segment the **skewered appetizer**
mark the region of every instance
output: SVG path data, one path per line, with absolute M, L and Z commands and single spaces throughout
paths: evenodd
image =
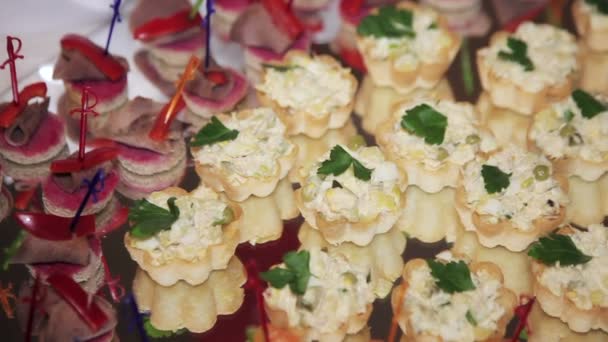
M 308 169 L 302 171 L 307 177 L 301 182 L 302 187 L 296 191 L 296 202 L 306 222 L 312 227 L 319 230 L 325 239 L 332 244 L 351 242 L 361 246 L 369 244 L 375 235 L 387 232 L 395 223 L 401 214 L 405 203 L 402 191 L 407 183 L 406 176 L 402 175 L 395 164 L 387 160 L 378 147 L 370 147 L 360 146 L 354 151 L 342 145 L 336 145 Z
M 269 318 L 274 326 L 298 330 L 301 336 L 301 341 L 340 341 L 350 334 L 356 334 L 364 328 L 371 313 L 374 299 L 372 287 L 367 281 L 367 271 L 356 268 L 340 255 L 330 255 L 318 249 L 312 249 L 286 253 L 283 259 L 284 263 L 278 265 L 263 273 L 261 277 L 271 285 L 264 293 L 265 304 Z
M 577 31 L 582 38 L 586 45 L 595 51 L 608 51 L 608 5 L 605 1 L 599 0 L 575 0 L 572 6 L 572 10 L 574 21 Z
M 393 311 L 404 334 L 402 341 L 494 341 L 501 340 L 517 303 L 517 298 L 513 292 L 504 286 L 503 275 L 497 266 L 488 262 L 475 262 L 468 264 L 461 260 L 456 260 L 422 259 L 414 259 L 409 261 L 403 270 L 403 284 L 394 288 L 391 302 Z
M 263 226 L 256 224 L 260 216 L 278 217 L 284 219 L 294 218 L 298 214 L 293 199 L 293 191 L 286 177 L 294 164 L 297 156 L 297 147 L 286 138 L 286 128 L 272 109 L 261 107 L 216 116 L 194 136 L 191 142 L 192 154 L 196 164 L 196 171 L 204 184 L 219 192 L 224 192 L 229 199 L 240 203 L 244 211 L 244 221 L 241 230 L 241 242 L 248 241 L 258 243 L 279 239 L 284 225 L 280 219 L 269 225 Z M 266 212 L 261 216 L 259 212 Z
M 544 156 L 513 146 L 509 146 L 491 154 L 485 158 L 479 156 L 464 167 L 461 183 L 457 189 L 455 207 L 465 228 L 476 233 L 481 244 L 487 247 L 504 246 L 511 251 L 521 251 L 539 237 L 556 228 L 565 218 L 565 206 L 568 202 L 568 181 L 563 171 L 556 167 Z
M 254 0 L 216 0 L 214 3 L 215 12 L 212 18 L 212 32 L 224 40 L 228 41 L 230 38 L 230 32 L 237 19 Z
M 376 85 L 391 87 L 401 93 L 408 93 L 417 88 L 429 89 L 435 87 L 444 75 L 459 49 L 461 41 L 460 37 L 448 29 L 446 20 L 433 9 L 419 6 L 410 2 L 401 2 L 394 6 L 386 6 L 375 9 L 368 16 L 363 19 L 357 28 L 357 45 L 370 75 Z
M 524 115 L 530 115 L 540 110 L 553 100 L 561 100 L 569 95 L 578 77 L 580 53 L 573 35 L 568 32 L 546 24 L 537 24 L 530 22 L 525 22 L 519 26 L 513 34 L 503 31 L 494 33 L 490 41 L 490 45 L 477 51 L 477 65 L 483 89 L 488 92 L 492 103 L 496 106 L 510 109 Z
M 606 266 L 608 259 L 608 236 L 606 227 L 601 224 L 594 224 L 585 229 L 577 229 L 567 226 L 545 237 L 540 238 L 528 251 L 528 255 L 532 257 L 532 269 L 534 276 L 534 292 L 543 311 L 551 316 L 560 318 L 564 322 L 575 332 L 587 332 L 593 329 L 600 329 L 608 333 L 608 293 L 604 284 L 608 278 L 608 272 Z
M 294 51 L 287 54 L 280 64 L 265 65 L 261 83 L 256 87 L 258 98 L 262 105 L 272 108 L 286 125 L 288 135 L 304 134 L 312 138 L 319 138 L 330 129 L 336 129 L 344 126 L 352 111 L 357 87 L 357 81 L 351 73 L 330 56 L 316 56 L 311 58 L 306 54 Z
M 222 199 L 213 191 L 204 187 L 200 187 L 190 193 L 180 188 L 170 188 L 153 193 L 145 199 L 138 201 L 129 213 L 129 220 L 132 225 L 130 232 L 125 234 L 124 243 L 132 258 L 156 282 L 162 286 L 170 286 L 181 280 L 193 286 L 203 283 L 213 270 L 225 269 L 233 255 L 239 240 L 239 230 L 241 211 L 239 206 Z

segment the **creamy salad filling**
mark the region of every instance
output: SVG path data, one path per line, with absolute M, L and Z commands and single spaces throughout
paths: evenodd
M 571 266 L 563 266 L 557 265 L 545 268 L 539 279 L 540 283 L 549 289 L 556 296 L 564 295 L 575 303 L 578 308 L 589 310 L 594 306 L 608 308 L 608 228 L 599 223 L 589 227 L 587 232 L 577 230 L 570 236 L 577 248 L 584 254 L 593 257 L 588 263 Z
M 443 142 L 439 144 L 426 144 L 424 137 L 416 135 L 404 129 L 401 124 L 401 116 L 393 123 L 393 132 L 389 135 L 390 149 L 398 156 L 419 163 L 429 170 L 437 170 L 449 163 L 461 166 L 474 159 L 479 151 L 488 152 L 496 148 L 496 143 L 493 137 L 489 134 L 479 130 L 473 107 L 468 104 L 457 103 L 449 100 L 424 100 L 399 108 L 402 113 L 423 103 L 430 106 L 447 117 L 447 124 Z
M 430 8 L 421 7 L 414 10 L 413 15 L 412 28 L 415 33 L 415 37 L 384 37 L 378 38 L 371 36 L 364 37 L 362 43 L 365 49 L 369 51 L 372 58 L 380 60 L 393 60 L 394 66 L 399 70 L 403 71 L 414 70 L 422 63 L 431 63 L 441 61 L 445 56 L 445 49 L 454 43 L 448 31 L 439 26 L 437 23 L 439 16 L 437 12 Z
M 589 118 L 583 117 L 579 108 L 571 96 L 568 99 L 555 103 L 549 108 L 537 114 L 529 134 L 538 147 L 542 149 L 545 154 L 552 158 L 579 158 L 591 162 L 602 162 L 608 160 L 608 110 Z M 595 97 L 602 102 L 608 105 L 608 99 Z
M 178 219 L 171 225 L 170 229 L 163 230 L 148 239 L 130 239 L 133 247 L 147 251 L 152 260 L 152 265 L 161 265 L 177 259 L 188 261 L 195 261 L 208 254 L 207 247 L 219 244 L 223 241 L 222 229 L 224 222 L 227 223 L 227 213 L 230 209 L 225 202 L 221 200 L 217 194 L 208 188 L 200 187 L 196 190 L 185 196 L 178 197 L 175 202 L 180 212 Z M 172 195 L 162 192 L 154 192 L 146 199 L 154 205 L 168 209 L 167 201 Z
M 581 0 L 583 12 L 590 16 L 590 20 L 591 28 L 595 30 L 608 30 L 608 15 L 603 13 L 598 10 L 597 6 L 590 4 L 585 0 Z
M 360 162 L 365 167 L 373 170 L 369 180 L 363 180 L 355 177 L 354 170 L 352 165 L 340 175 L 319 175 L 317 172 L 322 162 L 315 163 L 308 171 L 308 175 L 303 185 L 302 196 L 306 208 L 319 212 L 327 221 L 334 221 L 345 219 L 351 222 L 372 222 L 380 215 L 384 213 L 395 212 L 401 207 L 401 179 L 396 165 L 386 159 L 378 147 L 361 147 L 356 150 L 352 150 L 345 146 L 340 145 L 354 158 Z M 329 151 L 319 160 L 323 161 L 329 158 Z
M 574 36 L 566 31 L 547 24 L 535 24 L 531 22 L 525 22 L 519 26 L 517 30 L 511 37 L 517 38 L 527 44 L 527 55 L 534 65 L 533 70 L 526 71 L 522 65 L 516 62 L 499 58 L 499 51 L 509 51 L 506 36 L 480 51 L 486 60 L 487 65 L 501 78 L 509 79 L 518 86 L 529 92 L 537 92 L 548 86 L 553 86 L 561 83 L 578 68 L 577 61 L 578 48 Z
M 249 178 L 261 179 L 274 176 L 280 166 L 277 160 L 290 154 L 295 146 L 285 137 L 285 127 L 271 108 L 255 108 L 249 117 L 242 119 L 237 118 L 237 113 L 232 113 L 229 120 L 222 123 L 229 129 L 236 129 L 239 133 L 236 139 L 225 141 L 203 146 L 194 156 L 197 162 L 203 165 L 208 165 L 220 169 L 226 175 L 231 183 L 237 185 L 244 183 Z
M 331 255 L 317 249 L 311 249 L 310 254 L 310 269 L 311 275 L 304 295 L 295 295 L 288 286 L 281 289 L 270 287 L 264 292 L 265 301 L 272 307 L 278 308 L 286 312 L 290 327 L 310 327 L 313 331 L 313 335 L 317 333 L 332 333 L 338 331 L 344 323 L 348 322 L 350 318 L 356 315 L 366 313 L 368 305 L 374 301 L 373 289 L 367 279 L 368 275 L 367 271 L 354 268 L 342 255 Z M 312 336 L 313 341 L 316 336 Z
M 479 157 L 467 164 L 463 170 L 464 186 L 468 205 L 476 212 L 481 215 L 488 215 L 491 223 L 497 223 L 504 220 L 508 220 L 517 228 L 524 231 L 528 231 L 534 228 L 534 220 L 559 215 L 560 207 L 567 203 L 568 197 L 552 174 L 552 163 L 544 156 L 526 151 L 518 147 L 511 145 L 494 154 L 486 160 Z M 504 173 L 509 174 L 509 184 L 506 188 L 494 193 L 488 193 L 482 173 L 483 165 L 498 167 Z
M 330 64 L 320 58 L 297 55 L 290 59 L 290 64 L 284 67 L 275 67 L 266 67 L 266 72 L 263 82 L 257 86 L 258 90 L 265 93 L 282 107 L 286 108 L 293 112 L 304 111 L 318 117 L 323 117 L 329 115 L 334 111 L 349 104 L 353 100 L 354 92 L 353 80 L 348 69 Z
M 410 321 L 415 334 L 427 334 L 441 337 L 443 341 L 471 341 L 484 339 L 495 332 L 497 328 L 497 323 L 504 313 L 504 309 L 498 302 L 499 291 L 502 287 L 501 283 L 483 270 L 476 273 L 471 272 L 471 276 L 475 289 L 462 292 L 448 293 L 437 287 L 429 267 L 425 265 L 414 270 L 411 275 L 405 298 L 404 307 L 411 315 Z

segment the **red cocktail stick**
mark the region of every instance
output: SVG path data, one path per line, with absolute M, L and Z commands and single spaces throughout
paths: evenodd
M 82 91 L 81 102 L 81 108 L 77 108 L 70 111 L 70 114 L 80 113 L 80 125 L 79 148 L 79 153 L 78 157 L 81 162 L 84 160 L 85 154 L 86 143 L 87 125 L 87 118 L 88 114 L 98 115 L 98 113 L 93 110 L 97 103 L 97 98 L 95 94 L 91 91 L 89 87 L 85 87 Z M 89 104 L 89 95 L 94 98 L 93 104 Z
M 200 59 L 193 55 L 190 60 L 177 84 L 177 90 L 170 102 L 164 107 L 157 118 L 153 127 L 149 134 L 149 137 L 157 141 L 163 141 L 166 137 L 168 133 L 170 125 L 174 119 L 178 112 L 177 108 L 179 103 L 184 100 L 181 99 L 183 90 L 187 81 L 193 78 L 193 76 L 200 63 Z
M 17 116 L 25 109 L 28 103 L 32 98 L 39 97 L 46 97 L 47 93 L 47 88 L 45 82 L 37 82 L 29 85 L 23 88 L 23 89 L 19 94 L 20 101 L 18 104 L 12 103 L 5 107 L 0 113 L 0 127 L 6 128 L 10 126 L 14 121 Z
M 511 342 L 517 342 L 522 331 L 527 325 L 528 317 L 530 313 L 535 302 L 535 297 L 530 298 L 526 296 L 521 296 L 520 300 L 520 304 L 515 310 L 515 314 L 519 319 L 517 326 L 512 337 Z
M 120 276 L 112 277 L 111 273 L 104 254 L 103 255 L 103 250 L 100 245 L 99 251 L 100 250 L 101 255 L 100 255 L 103 267 L 104 267 L 104 276 L 105 282 L 108 287 L 111 296 L 114 302 L 118 303 L 124 297 L 125 293 L 125 289 L 120 283 Z
M 396 308 L 391 322 L 391 326 L 389 334 L 388 342 L 395 342 L 396 340 L 398 324 L 398 319 L 401 313 L 403 306 L 403 304 L 408 287 L 408 282 L 403 281 L 399 287 L 398 300 Z
M 520 16 L 512 20 L 504 25 L 503 30 L 507 31 L 512 33 L 516 31 L 517 29 L 523 22 L 535 19 L 539 15 L 543 12 L 548 5 L 549 4 L 543 4 L 535 8 L 534 8 Z
M 256 262 L 251 259 L 246 263 L 247 277 L 248 278 L 245 287 L 254 291 L 256 298 L 257 306 L 260 317 L 262 327 L 266 342 L 270 342 L 268 322 L 267 319 L 264 304 L 264 300 L 263 295 L 264 287 L 260 278 Z
M 13 104 L 19 104 L 19 97 L 18 80 L 17 80 L 15 63 L 16 59 L 22 59 L 25 57 L 19 54 L 22 46 L 22 43 L 20 39 L 16 37 L 6 36 L 7 44 L 7 49 L 8 59 L 0 65 L 0 69 L 4 69 L 7 64 L 9 65 L 11 80 L 13 99 Z M 18 44 L 16 50 L 13 44 L 15 40 Z
M 28 317 L 25 336 L 25 342 L 31 342 L 31 335 L 33 324 L 35 311 L 37 303 L 37 299 L 38 291 L 40 285 L 40 281 L 39 277 L 36 273 L 33 287 L 32 291 L 30 309 L 29 307 Z

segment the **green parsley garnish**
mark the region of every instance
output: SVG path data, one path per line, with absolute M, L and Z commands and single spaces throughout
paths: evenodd
M 160 330 L 154 327 L 150 321 L 149 317 L 145 317 L 144 319 L 143 326 L 144 324 L 144 329 L 147 335 L 152 338 L 166 338 L 183 334 L 187 331 L 185 328 L 180 329 L 176 331 L 168 331 Z
M 286 72 L 292 70 L 296 68 L 299 68 L 299 66 L 295 65 L 279 65 L 263 63 L 262 66 L 265 68 L 272 69 L 278 72 Z
M 161 231 L 170 229 L 172 224 L 178 219 L 180 213 L 179 208 L 175 205 L 176 197 L 172 197 L 167 200 L 168 210 L 155 205 L 144 199 L 135 202 L 134 207 L 131 208 L 128 216 L 129 220 L 133 224 L 130 233 L 133 238 L 140 239 L 145 239 L 155 235 L 156 234 Z
M 527 341 L 528 340 L 528 336 L 527 329 L 524 327 L 521 331 L 519 337 L 519 339 L 523 341 Z
M 215 143 L 224 141 L 233 140 L 237 138 L 239 131 L 235 130 L 231 130 L 226 127 L 218 118 L 214 116 L 211 118 L 211 122 L 204 126 L 194 137 L 191 143 L 191 146 L 200 146 L 211 145 Z
M 298 252 L 291 251 L 285 254 L 282 260 L 287 268 L 282 268 L 276 267 L 260 274 L 261 278 L 269 283 L 272 287 L 280 289 L 288 285 L 293 293 L 297 295 L 303 295 L 306 291 L 309 279 L 311 274 L 309 269 L 310 253 L 305 250 Z
M 561 266 L 584 264 L 591 260 L 592 257 L 584 254 L 578 249 L 570 237 L 566 235 L 558 234 L 555 232 L 546 237 L 541 237 L 538 241 L 533 244 L 528 252 L 528 255 L 547 265 L 553 265 L 559 262 Z
M 413 20 L 413 12 L 405 9 L 398 9 L 393 5 L 388 5 L 380 8 L 377 14 L 372 14 L 365 17 L 357 27 L 357 33 L 362 36 L 372 36 L 378 38 L 386 37 L 393 38 L 408 37 L 412 38 L 416 36 L 416 34 L 412 26 Z
M 332 174 L 337 176 L 345 172 L 350 166 L 352 163 L 355 177 L 362 180 L 366 181 L 370 180 L 373 169 L 368 169 L 360 162 L 351 156 L 344 148 L 337 144 L 330 152 L 330 158 L 322 162 L 321 166 L 318 168 L 317 173 L 321 175 L 327 175 Z
M 498 167 L 484 164 L 482 167 L 481 173 L 483 178 L 486 191 L 490 194 L 499 192 L 508 187 L 510 183 L 509 176 L 510 178 L 511 174 L 503 173 Z
M 431 271 L 431 275 L 435 278 L 436 284 L 440 289 L 448 293 L 461 292 L 476 289 L 472 281 L 469 269 L 464 261 L 453 262 L 449 262 L 446 264 L 430 259 L 426 261 Z
M 566 122 L 570 122 L 574 117 L 574 113 L 570 110 L 566 110 L 563 114 L 563 118 Z
M 467 320 L 471 325 L 476 326 L 478 324 L 476 320 L 472 314 L 470 310 L 467 310 L 466 315 L 467 316 L 465 316 Z
M 4 253 L 4 259 L 2 263 L 2 270 L 6 271 L 9 267 L 11 259 L 17 252 L 21 246 L 24 240 L 25 240 L 26 234 L 24 230 L 19 230 L 17 237 L 13 240 L 9 246 L 3 249 Z
M 511 51 L 499 51 L 498 56 L 501 59 L 517 63 L 524 67 L 524 71 L 530 71 L 534 70 L 534 65 L 530 58 L 528 57 L 527 52 L 527 44 L 523 41 L 517 38 L 509 37 L 507 41 L 507 45 Z
M 430 106 L 426 104 L 421 104 L 411 109 L 406 110 L 406 115 L 403 116 L 401 122 L 401 127 L 407 131 L 417 136 L 423 137 L 426 144 L 437 145 L 443 142 L 447 125 L 447 117 L 440 113 Z
M 580 89 L 576 89 L 572 94 L 572 97 L 577 106 L 580 110 L 583 117 L 590 119 L 602 112 L 608 110 L 608 108 L 588 93 Z
M 591 6 L 596 6 L 594 7 L 598 10 L 597 11 L 605 15 L 608 15 L 608 1 L 604 0 L 585 0 L 586 3 Z
M 437 23 L 435 22 L 431 23 L 427 28 L 428 29 L 437 29 L 438 27 Z

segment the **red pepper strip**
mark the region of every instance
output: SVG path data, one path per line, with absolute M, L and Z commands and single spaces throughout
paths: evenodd
M 37 185 L 35 186 L 30 189 L 23 191 L 17 193 L 15 198 L 14 207 L 18 210 L 26 210 L 28 207 L 34 194 L 36 193 L 37 189 Z
M 514 330 L 514 334 L 510 342 L 517 342 L 522 331 L 527 325 L 528 317 L 531 311 L 536 298 L 534 297 L 530 298 L 522 296 L 520 303 L 527 299 L 527 302 L 520 304 L 515 310 L 515 314 L 519 319 L 516 329 Z
M 517 29 L 523 22 L 532 20 L 539 16 L 545 9 L 549 4 L 543 4 L 538 7 L 534 8 L 520 16 L 512 20 L 504 25 L 503 30 L 507 31 L 512 33 L 516 31 Z
M 63 241 L 72 239 L 74 236 L 70 230 L 72 218 L 66 217 L 61 217 L 49 214 L 28 212 L 15 212 L 14 217 L 18 224 L 28 232 L 33 235 L 39 238 L 51 241 Z M 75 230 L 75 236 L 78 237 L 89 235 L 95 233 L 95 219 L 94 215 L 82 215 L 79 220 Z
M 105 54 L 105 50 L 85 37 L 73 34 L 65 35 L 61 40 L 61 45 L 62 49 L 71 50 L 76 50 L 83 54 L 87 58 L 106 76 L 112 81 L 116 81 L 124 77 L 126 70 L 111 54 Z
M 133 35 L 134 39 L 142 40 L 142 41 L 147 42 L 159 37 L 181 32 L 197 26 L 199 25 L 202 19 L 197 12 L 193 18 L 190 18 L 191 9 L 185 9 L 167 17 L 155 18 L 141 25 L 134 30 Z
M 228 78 L 224 72 L 220 71 L 208 71 L 206 72 L 205 73 L 205 77 L 214 84 L 214 85 L 219 86 L 223 85 L 228 82 Z
M 90 300 L 90 295 L 83 290 L 72 278 L 60 273 L 54 273 L 47 278 L 47 282 L 54 288 L 58 295 L 64 299 L 75 311 L 90 328 L 95 332 L 102 328 L 108 322 L 108 317 L 94 301 Z
M 263 295 L 264 287 L 263 283 L 259 276 L 256 262 L 251 259 L 246 263 L 247 276 L 248 278 L 245 287 L 254 291 L 256 298 L 256 302 L 260 317 L 261 323 L 265 338 L 266 342 L 271 342 L 269 335 L 269 331 L 268 322 L 266 315 L 264 303 L 264 299 Z
M 22 113 L 28 104 L 28 101 L 36 97 L 46 97 L 47 93 L 47 85 L 43 82 L 37 82 L 29 85 L 23 88 L 19 94 L 19 104 L 12 103 L 7 106 L 0 114 L 0 127 L 7 128 L 11 125 L 19 114 Z
M 101 147 L 85 153 L 84 161 L 81 161 L 77 158 L 71 158 L 53 161 L 50 168 L 52 173 L 67 173 L 90 169 L 105 162 L 115 159 L 120 151 L 115 147 Z
M 283 0 L 262 0 L 262 4 L 269 13 L 272 18 L 274 24 L 287 34 L 291 39 L 295 40 L 305 30 L 298 19 Z
M 342 0 L 340 4 L 340 10 L 350 16 L 357 16 L 360 12 L 360 11 L 363 6 L 363 0 Z
M 408 282 L 403 281 L 399 287 L 398 291 L 398 300 L 396 309 L 392 319 L 391 325 L 389 333 L 388 342 L 396 342 L 396 338 L 398 329 L 398 319 L 402 311 L 406 293 L 409 286 Z
M 339 54 L 342 59 L 345 63 L 359 72 L 366 73 L 367 71 L 364 60 L 363 60 L 362 56 L 357 49 L 348 49 L 342 48 Z

